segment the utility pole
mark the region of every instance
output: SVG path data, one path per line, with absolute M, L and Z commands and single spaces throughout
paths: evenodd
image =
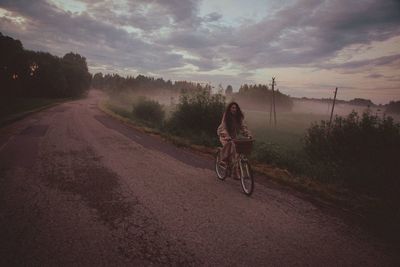
M 277 122 L 276 117 L 276 113 L 275 96 L 275 85 L 276 85 L 275 81 L 275 77 L 272 77 L 272 103 L 273 107 L 274 119 L 274 126 L 276 127 Z
M 330 117 L 329 128 L 331 128 L 331 126 L 333 115 L 335 104 L 337 92 L 338 88 L 336 87 L 335 91 L 334 96 L 332 107 L 331 113 Z
M 270 104 L 270 112 L 269 116 L 270 114 L 269 121 L 270 126 L 272 123 L 272 119 L 273 105 L 273 101 L 271 97 Z

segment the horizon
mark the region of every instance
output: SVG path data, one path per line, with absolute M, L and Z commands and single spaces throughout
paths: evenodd
M 276 77 L 277 89 L 291 97 L 332 98 L 334 88 L 339 87 L 338 98 L 347 101 L 356 98 L 369 99 L 377 105 L 400 100 L 400 2 L 395 0 L 387 1 L 371 0 L 354 3 L 339 0 L 325 1 L 304 0 L 264 1 L 259 0 L 241 1 L 214 1 L 209 0 L 165 1 L 158 0 L 150 1 L 138 0 L 133 2 L 123 1 L 56 0 L 22 1 L 0 0 L 0 30 L 3 34 L 21 41 L 25 49 L 49 52 L 60 57 L 71 51 L 86 57 L 91 73 L 116 73 L 123 77 L 142 75 L 175 81 L 184 80 L 211 84 L 215 87 L 231 85 L 236 92 L 241 84 L 270 84 L 271 77 Z

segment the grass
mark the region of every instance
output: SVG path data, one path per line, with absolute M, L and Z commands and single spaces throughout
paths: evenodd
M 55 99 L 43 98 L 3 98 L 0 102 L 0 118 L 3 118 L 11 115 L 20 113 L 35 109 L 44 106 L 51 104 L 55 102 Z
M 245 121 L 251 131 L 257 142 L 264 143 L 280 153 L 280 158 L 284 158 L 288 155 L 301 153 L 302 149 L 302 139 L 307 128 L 313 123 L 324 119 L 328 119 L 327 115 L 322 115 L 303 113 L 281 113 L 277 115 L 278 122 L 276 127 L 269 124 L 269 112 L 250 110 L 244 110 L 245 116 Z M 142 126 L 150 127 L 150 125 L 145 122 L 136 119 L 132 113 L 132 108 L 137 98 L 130 96 L 132 97 L 120 98 L 112 98 L 108 100 L 106 104 L 107 108 L 113 111 L 114 113 L 140 124 Z M 174 106 L 169 105 L 164 107 L 167 119 L 171 117 L 171 115 L 174 110 Z
M 330 119 L 327 116 L 314 114 L 302 113 L 281 113 L 277 115 L 277 123 L 276 128 L 273 124 L 270 124 L 269 116 L 269 112 L 244 110 L 245 116 L 245 121 L 254 136 L 258 141 L 277 145 L 287 151 L 297 151 L 301 149 L 302 144 L 302 140 L 307 128 L 314 122 L 326 119 Z
M 116 102 L 112 100 L 107 100 L 99 103 L 99 107 L 102 111 L 135 129 L 148 134 L 161 137 L 166 140 L 179 147 L 185 147 L 192 148 L 196 151 L 207 154 L 213 155 L 215 151 L 213 148 L 209 148 L 202 146 L 192 144 L 191 141 L 184 138 L 172 135 L 164 132 L 138 119 L 133 116 L 131 112 L 122 107 Z
M 42 98 L 14 98 L 2 97 L 0 100 L 0 127 L 5 125 L 18 119 L 23 117 L 29 113 L 59 102 L 67 100 L 67 99 Z

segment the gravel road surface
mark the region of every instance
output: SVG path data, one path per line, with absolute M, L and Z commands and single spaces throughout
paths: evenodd
M 102 96 L 99 92 L 91 91 L 88 98 L 62 104 L 38 113 L 0 129 L 0 266 L 200 266 L 397 266 L 393 248 L 373 238 L 359 227 L 297 195 L 266 181 L 264 177 L 256 177 L 255 193 L 250 198 L 243 195 L 238 181 L 231 179 L 222 182 L 216 179 L 212 160 L 163 142 L 159 138 L 146 135 L 106 115 L 97 108 L 97 103 Z

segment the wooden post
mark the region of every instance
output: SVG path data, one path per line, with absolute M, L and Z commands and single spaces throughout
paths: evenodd
M 331 126 L 333 115 L 335 104 L 337 92 L 338 88 L 336 87 L 335 91 L 334 96 L 332 107 L 330 118 L 329 127 L 330 128 Z
M 275 97 L 275 77 L 273 77 L 272 80 L 272 100 L 273 104 L 274 120 L 274 126 L 276 127 L 277 122 L 276 117 L 276 112 Z
M 270 108 L 270 112 L 269 123 L 271 126 L 272 122 L 272 118 L 273 106 L 272 99 L 271 97 Z

